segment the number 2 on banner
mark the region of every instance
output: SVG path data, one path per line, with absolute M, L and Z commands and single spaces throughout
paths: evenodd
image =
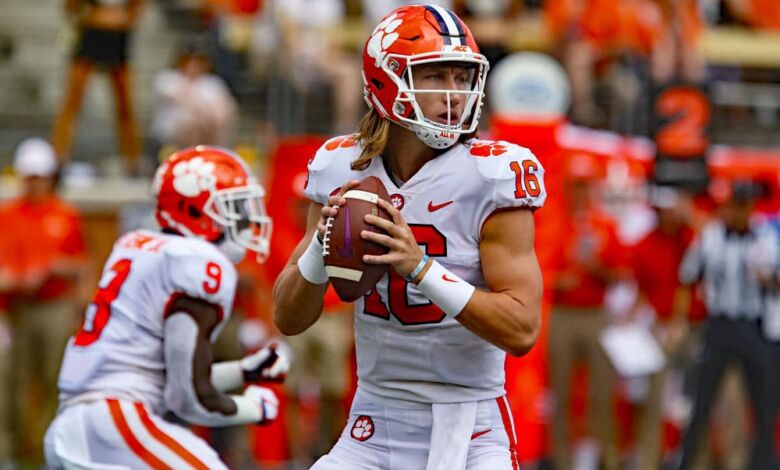
M 75 336 L 74 344 L 78 346 L 88 346 L 98 340 L 110 317 L 111 311 L 111 304 L 118 296 L 121 288 L 130 273 L 132 260 L 128 259 L 121 259 L 112 265 L 109 271 L 104 276 L 100 283 L 99 288 L 87 309 L 80 329 Z
M 706 131 L 710 118 L 710 108 L 707 96 L 699 89 L 688 87 L 674 87 L 663 91 L 656 99 L 655 105 L 657 115 L 670 120 L 657 131 L 655 138 L 658 152 L 664 155 L 676 157 L 694 157 L 701 156 L 706 150 L 709 144 Z
M 539 181 L 535 173 L 538 171 L 538 165 L 533 160 L 524 160 L 521 165 L 516 161 L 510 162 L 510 168 L 515 174 L 515 184 L 516 186 L 514 195 L 516 199 L 524 199 L 529 195 L 532 197 L 538 197 L 541 192 Z

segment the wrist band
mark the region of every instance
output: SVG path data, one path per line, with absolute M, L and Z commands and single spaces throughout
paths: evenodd
M 428 255 L 425 253 L 420 261 L 410 274 L 408 274 L 405 278 L 408 282 L 413 282 L 414 279 L 424 268 L 429 259 Z
M 454 318 L 461 313 L 471 298 L 475 290 L 475 287 L 450 271 L 434 260 L 423 278 L 417 286 L 418 290 L 445 312 L 447 316 Z
M 211 382 L 217 390 L 224 392 L 238 389 L 244 384 L 243 375 L 243 370 L 239 360 L 213 363 L 211 367 Z
M 264 410 L 261 403 L 257 403 L 253 400 L 244 396 L 236 395 L 230 395 L 230 397 L 234 402 L 237 408 L 236 413 L 232 417 L 232 423 L 228 423 L 231 425 L 250 424 L 256 424 L 261 423 L 264 419 Z
M 325 267 L 323 255 L 323 246 L 317 237 L 318 231 L 316 231 L 309 246 L 297 261 L 298 268 L 303 278 L 313 284 L 324 284 L 328 282 L 328 276 Z

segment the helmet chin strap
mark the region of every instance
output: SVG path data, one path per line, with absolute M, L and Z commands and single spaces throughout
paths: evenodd
M 221 252 L 227 256 L 232 263 L 237 264 L 241 262 L 245 258 L 246 254 L 246 249 L 242 247 L 228 239 L 228 237 L 224 237 L 221 241 L 217 242 L 216 245 Z
M 411 124 L 412 129 L 420 140 L 431 148 L 438 149 L 446 149 L 456 144 L 461 134 L 451 133 L 435 130 L 416 124 Z M 434 125 L 436 124 L 426 118 L 423 119 L 429 124 Z

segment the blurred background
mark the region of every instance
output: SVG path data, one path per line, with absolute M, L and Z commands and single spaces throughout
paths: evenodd
M 773 0 L 447 0 L 434 2 L 455 10 L 469 24 L 491 66 L 480 138 L 508 140 L 529 147 L 546 167 L 547 205 L 536 213 L 538 255 L 545 279 L 544 330 L 536 348 L 526 357 L 507 360 L 507 387 L 517 430 L 521 468 L 777 468 L 780 345 L 780 261 L 780 2 Z M 41 436 L 56 410 L 56 376 L 65 341 L 76 330 L 115 238 L 127 230 L 152 226 L 150 184 L 155 165 L 174 149 L 196 144 L 225 145 L 247 159 L 268 191 L 267 208 L 274 221 L 271 258 L 263 265 L 243 262 L 233 321 L 220 338 L 216 360 L 232 359 L 267 342 L 277 341 L 293 355 L 292 375 L 282 388 L 283 417 L 269 427 L 201 430 L 232 468 L 303 469 L 330 448 L 342 430 L 355 386 L 351 307 L 330 296 L 322 320 L 303 335 L 283 339 L 272 325 L 270 287 L 304 231 L 306 162 L 328 137 L 352 132 L 366 109 L 361 98 L 361 51 L 371 29 L 387 12 L 407 2 L 399 0 L 0 0 L 0 469 L 42 468 Z

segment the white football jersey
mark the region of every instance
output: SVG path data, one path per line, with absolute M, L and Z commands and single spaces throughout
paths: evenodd
M 546 198 L 541 164 L 528 149 L 506 142 L 472 140 L 465 144 L 458 144 L 427 163 L 399 189 L 387 174 L 381 158 L 374 158 L 366 171 L 352 171 L 349 164 L 360 155 L 360 148 L 351 137 L 339 137 L 326 142 L 310 162 L 306 194 L 313 201 L 326 205 L 329 195 L 349 180 L 375 176 L 383 182 L 395 207 L 399 209 L 424 251 L 442 265 L 478 288 L 485 288 L 479 254 L 480 231 L 485 221 L 496 209 L 515 207 L 541 208 Z M 472 333 L 455 320 L 447 316 L 391 268 L 370 293 L 355 303 L 355 328 L 359 385 L 368 392 L 389 398 L 431 403 L 441 403 L 491 399 L 503 395 L 505 352 Z
M 237 281 L 236 268 L 217 247 L 203 240 L 142 230 L 125 234 L 116 242 L 106 263 L 93 301 L 87 308 L 81 328 L 69 341 L 61 368 L 58 383 L 61 401 L 84 394 L 118 397 L 142 402 L 158 413 L 164 411 L 163 394 L 166 366 L 163 355 L 164 320 L 169 313 L 168 309 L 177 296 L 187 296 L 213 303 L 222 313 L 221 320 L 211 333 L 211 341 L 216 338 L 230 314 Z

